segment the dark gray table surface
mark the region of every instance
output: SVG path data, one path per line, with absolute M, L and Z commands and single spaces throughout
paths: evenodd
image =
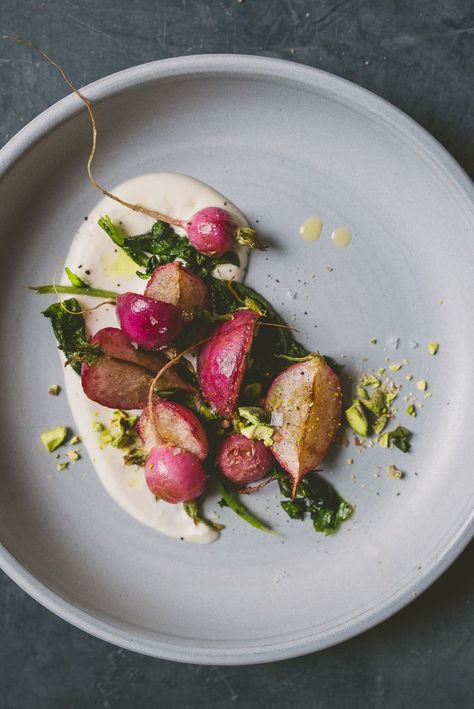
M 246 53 L 285 58 L 327 70 L 351 80 L 381 95 L 412 116 L 446 146 L 469 174 L 474 175 L 474 144 L 471 125 L 474 106 L 474 5 L 472 0 L 175 0 L 58 0 L 43 2 L 22 0 L 0 0 L 0 33 L 16 33 L 33 40 L 61 62 L 79 86 L 132 65 L 164 57 L 211 52 Z M 225 668 L 182 665 L 141 656 L 106 644 L 66 624 L 32 600 L 5 576 L 0 579 L 1 633 L 0 670 L 0 707 L 16 709 L 38 707 L 216 707 L 315 707 L 463 709 L 474 705 L 474 547 L 473 543 L 441 578 L 411 605 L 380 626 L 344 644 L 307 657 L 263 666 Z M 66 93 L 62 80 L 31 51 L 0 41 L 0 144 L 6 142 L 27 122 Z

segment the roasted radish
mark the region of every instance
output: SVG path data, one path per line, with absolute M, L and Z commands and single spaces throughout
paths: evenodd
M 100 330 L 91 338 L 90 343 L 98 346 L 105 355 L 138 365 L 156 375 L 168 361 L 165 355 L 160 352 L 147 352 L 139 349 L 131 343 L 120 328 L 107 327 Z M 193 393 L 196 389 L 179 375 L 174 367 L 169 367 L 159 379 L 156 386 L 157 390 L 166 391 L 178 389 Z
M 145 463 L 145 474 L 148 487 L 155 496 L 166 502 L 174 504 L 192 500 L 200 496 L 204 491 L 206 484 L 206 474 L 200 461 L 194 454 L 181 448 L 167 445 L 158 445 L 152 449 Z
M 160 301 L 170 303 L 180 309 L 186 317 L 192 314 L 195 308 L 199 307 L 210 311 L 211 307 L 210 289 L 204 280 L 195 275 L 185 268 L 181 262 L 175 261 L 156 268 L 149 281 L 145 290 L 145 295 Z
M 223 417 L 229 418 L 235 410 L 246 366 L 247 357 L 252 345 L 259 316 L 252 309 L 236 311 L 232 319 L 223 322 L 217 325 L 210 338 L 202 347 L 199 353 L 197 367 L 198 381 L 203 394 L 207 401 L 216 412 Z
M 137 429 L 141 439 L 144 449 L 148 451 L 155 446 L 161 444 L 168 444 L 180 447 L 194 454 L 198 459 L 203 460 L 208 456 L 208 444 L 206 434 L 198 418 L 187 407 L 172 401 L 158 398 L 154 400 L 151 414 L 148 406 L 144 409 L 137 424 Z
M 274 380 L 269 389 L 266 400 L 266 407 L 271 415 L 275 430 L 272 452 L 280 464 L 289 474 L 293 480 L 293 494 L 295 494 L 299 481 L 310 471 L 315 469 L 323 459 L 337 432 L 341 415 L 342 395 L 339 379 L 321 356 L 315 356 L 305 362 L 293 365 L 285 370 Z
M 135 364 L 123 361 L 104 355 L 91 365 L 87 364 L 82 365 L 81 379 L 83 389 L 88 398 L 106 407 L 128 410 L 142 408 L 146 405 L 150 386 L 153 380 L 153 374 L 147 370 Z
M 119 296 L 116 302 L 116 313 L 122 329 L 128 339 L 147 350 L 156 350 L 170 344 L 180 332 L 182 328 L 182 319 L 180 311 L 175 305 L 142 295 L 128 292 Z
M 218 465 L 223 475 L 237 485 L 245 485 L 260 480 L 268 474 L 274 462 L 270 449 L 260 441 L 250 439 L 240 434 L 232 434 L 223 441 L 218 452 Z

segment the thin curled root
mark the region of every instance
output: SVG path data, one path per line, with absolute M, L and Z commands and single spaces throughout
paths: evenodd
M 85 308 L 78 311 L 71 311 L 64 305 L 64 301 L 58 300 L 62 310 L 69 314 L 74 315 L 84 315 L 88 313 L 98 309 L 106 305 L 115 305 L 115 301 L 104 301 L 100 303 L 95 306 L 89 308 Z
M 92 104 L 88 98 L 78 89 L 75 86 L 66 74 L 63 68 L 55 61 L 43 50 L 30 41 L 13 35 L 2 35 L 0 38 L 4 40 L 10 40 L 20 45 L 24 45 L 33 49 L 38 53 L 51 65 L 58 70 L 63 79 L 72 91 L 85 105 L 90 119 L 92 131 L 92 141 L 87 163 L 87 170 L 88 178 L 93 187 L 100 191 L 103 195 L 134 211 L 144 214 L 153 218 L 176 226 L 184 227 L 186 222 L 168 216 L 161 213 L 138 204 L 130 203 L 115 195 L 98 183 L 93 174 L 92 165 L 96 153 L 97 143 L 97 122 Z
M 115 305 L 115 301 L 107 300 L 109 301 L 103 301 L 97 305 L 89 308 L 85 308 L 78 311 L 73 311 L 68 309 L 64 303 L 64 301 L 61 297 L 56 285 L 54 276 L 53 275 L 52 286 L 53 290 L 57 298 L 57 301 L 63 311 L 71 315 L 75 315 L 80 316 L 84 315 L 89 312 L 93 311 L 105 305 Z
M 149 389 L 147 405 L 151 415 L 155 436 L 159 438 L 158 428 L 155 413 L 152 405 L 153 403 L 154 391 L 158 381 L 165 372 L 175 364 L 179 362 L 184 356 L 209 341 L 213 340 L 217 336 L 214 334 L 211 335 L 191 345 L 183 350 L 167 362 L 155 376 L 150 385 Z M 246 326 L 245 324 L 239 324 L 233 329 L 237 330 Z
M 149 412 L 150 412 L 155 435 L 159 439 L 158 428 L 156 418 L 152 404 L 153 402 L 154 391 L 159 379 L 168 369 L 181 360 L 183 356 L 194 350 L 209 341 L 213 340 L 216 335 L 212 333 L 211 335 L 193 344 L 179 353 L 167 362 L 155 376 L 150 385 L 147 404 Z M 278 327 L 286 328 L 289 326 L 267 323 L 260 323 L 260 325 L 271 325 Z M 235 326 L 234 331 L 247 326 L 243 323 Z M 229 329 L 229 333 L 233 331 Z
M 274 476 L 269 478 L 253 486 L 247 486 L 243 488 L 237 490 L 238 493 L 243 494 L 252 494 L 262 489 L 275 480 Z

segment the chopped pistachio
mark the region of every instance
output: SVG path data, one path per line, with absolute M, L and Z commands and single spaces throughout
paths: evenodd
M 360 380 L 360 385 L 363 386 L 372 386 L 376 388 L 380 387 L 381 383 L 379 379 L 373 375 L 364 375 Z
M 386 371 L 384 367 L 380 367 L 377 371 L 378 375 L 381 376 L 386 372 L 384 371 Z
M 351 465 L 354 463 L 353 458 L 349 458 L 346 460 L 346 464 Z
M 239 416 L 246 421 L 252 424 L 258 424 L 266 421 L 268 417 L 265 409 L 258 407 L 248 406 L 246 407 L 239 407 L 238 410 Z
M 370 398 L 368 396 L 367 390 L 362 386 L 358 386 L 356 390 L 357 397 L 361 399 L 366 399 Z
M 106 428 L 104 424 L 100 422 L 96 421 L 94 421 L 92 425 L 92 427 L 94 431 L 99 433 L 105 431 Z
M 401 479 L 404 477 L 404 473 L 400 470 L 394 465 L 391 465 L 387 466 L 387 471 L 390 477 L 396 479 Z
M 378 440 L 380 447 L 384 448 L 388 448 L 389 446 L 389 437 L 388 432 L 386 432 L 381 435 Z
M 108 445 L 112 443 L 114 439 L 110 432 L 107 430 L 103 430 L 105 431 L 102 431 L 99 437 L 99 442 L 101 446 L 103 446 Z
M 389 368 L 392 372 L 396 372 L 400 370 L 401 369 L 403 365 L 401 364 L 391 364 L 389 367 Z
M 391 446 L 391 443 L 404 452 L 408 452 L 410 449 L 410 441 L 412 434 L 409 430 L 402 426 L 397 426 L 397 428 L 393 430 L 388 433 L 388 441 Z
M 413 403 L 411 403 L 406 409 L 406 413 L 411 416 L 414 417 L 417 415 L 415 407 Z
M 431 355 L 436 355 L 438 351 L 439 347 L 439 343 L 435 342 L 430 342 L 429 344 L 428 342 L 427 348 L 428 350 Z
M 248 406 L 250 407 L 238 407 L 238 415 L 234 419 L 234 427 L 243 435 L 252 440 L 261 440 L 268 447 L 272 445 L 273 441 L 274 427 L 268 423 L 268 414 L 263 408 Z
M 413 378 L 413 374 L 410 373 L 405 376 L 405 378 L 407 381 L 411 381 Z
M 56 465 L 57 470 L 60 471 L 64 470 L 68 468 L 69 464 L 68 462 L 61 462 Z
M 75 462 L 79 460 L 81 456 L 77 450 L 71 450 L 67 452 L 67 455 L 70 460 Z
M 368 422 L 365 414 L 359 401 L 355 401 L 345 412 L 346 419 L 352 429 L 359 435 L 365 437 L 368 435 Z
M 55 384 L 49 387 L 48 393 L 53 396 L 58 396 L 61 390 L 61 387 L 57 384 Z
M 74 435 L 69 442 L 69 445 L 76 445 L 80 443 L 81 441 L 81 437 L 78 435 Z
M 362 400 L 362 404 L 373 414 L 377 414 L 382 412 L 386 405 L 386 401 L 385 394 L 378 388 L 374 393 L 371 398 L 366 400 Z
M 416 382 L 416 386 L 419 390 L 424 391 L 427 389 L 427 381 L 425 380 L 420 380 Z
M 374 420 L 373 425 L 373 430 L 375 434 L 380 434 L 385 428 L 389 420 L 389 415 L 387 414 L 381 414 Z
M 270 447 L 273 443 L 273 438 L 274 430 L 271 426 L 264 424 L 252 424 L 240 428 L 240 433 L 246 437 L 252 440 L 261 440 L 265 446 Z
M 370 340 L 370 344 L 374 344 L 373 345 L 377 344 L 377 340 L 378 342 L 377 338 L 373 338 Z
M 389 403 L 396 399 L 399 393 L 400 387 L 394 386 L 393 387 L 385 392 L 385 396 L 387 403 Z
M 63 426 L 58 426 L 58 427 L 48 430 L 44 432 L 40 435 L 40 439 L 46 449 L 50 452 L 52 452 L 58 448 L 64 441 L 67 435 L 67 427 Z

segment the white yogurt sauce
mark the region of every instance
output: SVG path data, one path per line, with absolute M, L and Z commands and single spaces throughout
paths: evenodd
M 218 538 L 219 533 L 203 524 L 194 525 L 192 519 L 185 513 L 182 505 L 172 505 L 156 499 L 147 488 L 142 467 L 124 465 L 120 451 L 110 447 L 100 448 L 97 434 L 91 427 L 96 420 L 109 425 L 112 410 L 101 406 L 88 399 L 82 389 L 80 377 L 68 366 L 65 370 L 65 387 L 78 432 L 104 487 L 114 500 L 136 520 L 169 536 L 196 543 L 209 543 Z M 154 222 L 154 218 L 132 211 L 105 196 L 91 212 L 76 233 L 66 260 L 66 265 L 96 288 L 122 292 L 130 291 L 143 293 L 146 282 L 136 276 L 137 265 L 117 248 L 97 223 L 98 217 L 108 214 L 114 222 L 120 222 L 125 233 L 132 235 L 147 232 Z M 195 212 L 205 207 L 215 206 L 227 209 L 241 226 L 247 226 L 245 218 L 233 204 L 217 191 L 193 178 L 179 174 L 162 173 L 144 175 L 125 182 L 114 189 L 113 193 L 126 200 L 183 220 L 190 218 Z M 88 337 L 104 327 L 118 326 L 114 305 L 108 305 L 84 314 Z M 215 275 L 227 279 L 243 280 L 248 249 L 238 246 L 237 250 L 242 266 L 224 265 L 217 268 Z M 98 298 L 79 297 L 82 308 L 93 307 L 100 302 Z

